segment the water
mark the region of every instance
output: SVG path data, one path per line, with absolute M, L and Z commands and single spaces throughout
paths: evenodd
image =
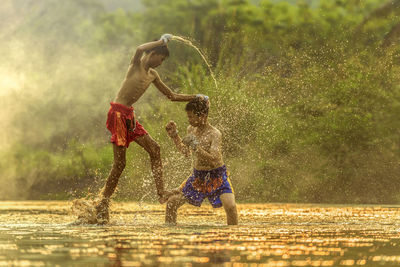
M 254 266 L 363 266 L 400 265 L 400 206 L 344 206 L 287 204 L 238 204 L 240 226 L 225 226 L 225 217 L 223 209 L 212 209 L 208 203 L 200 208 L 184 205 L 179 212 L 178 226 L 164 226 L 164 205 L 129 203 L 112 203 L 111 224 L 105 226 L 87 225 L 70 225 L 76 218 L 70 213 L 71 203 L 46 201 L 42 202 L 0 202 L 0 266 L 129 266 L 150 265 L 173 266 L 196 266 L 202 263 L 211 263 L 223 266 L 243 266 L 248 263 Z
M 175 34 L 172 38 L 172 40 L 175 40 L 183 43 L 190 46 L 196 50 L 200 55 L 207 66 L 210 72 L 211 76 L 214 81 L 216 89 L 218 90 L 218 87 L 216 79 L 214 74 L 209 63 L 208 62 L 205 56 L 198 47 L 195 46 L 191 41 L 184 38 L 180 36 L 175 36 Z
M 82 198 L 84 199 L 75 199 L 72 203 L 71 211 L 77 218 L 78 219 L 72 223 L 79 225 L 80 224 L 93 224 L 98 223 L 97 217 L 96 206 L 99 202 L 99 200 L 86 199 Z

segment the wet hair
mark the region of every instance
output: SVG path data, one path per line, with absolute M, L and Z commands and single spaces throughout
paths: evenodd
M 186 111 L 191 111 L 198 116 L 203 115 L 208 115 L 209 108 L 208 101 L 206 101 L 197 97 L 196 98 L 187 103 L 186 107 L 185 108 Z
M 157 46 L 153 48 L 146 51 L 146 54 L 148 54 L 152 52 L 153 50 L 155 53 L 156 54 L 163 55 L 168 58 L 170 53 L 168 48 L 167 45 L 160 45 L 162 46 Z M 153 40 L 155 41 L 159 40 L 157 39 Z

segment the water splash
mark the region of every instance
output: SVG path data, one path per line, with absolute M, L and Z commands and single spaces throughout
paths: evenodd
M 214 74 L 209 63 L 208 62 L 205 56 L 198 47 L 195 46 L 191 41 L 180 36 L 173 35 L 172 40 L 175 40 L 190 46 L 196 50 L 200 55 L 206 64 L 210 72 L 211 76 L 214 81 L 216 89 L 218 90 L 218 87 L 216 79 Z
M 150 189 L 148 188 L 151 183 L 147 179 L 143 179 L 142 188 L 146 193 L 143 194 L 138 203 L 138 207 L 141 209 L 148 209 L 148 207 L 145 202 L 145 200 L 150 194 L 151 196 L 152 191 L 147 189 Z M 139 216 L 142 216 L 142 214 L 136 214 L 136 212 L 133 216 L 133 221 L 137 221 Z
M 71 209 L 73 214 L 79 218 L 72 224 L 94 224 L 98 223 L 97 218 L 96 208 L 95 207 L 98 202 L 98 201 L 90 199 L 80 198 L 82 199 L 76 199 L 72 202 L 72 206 Z

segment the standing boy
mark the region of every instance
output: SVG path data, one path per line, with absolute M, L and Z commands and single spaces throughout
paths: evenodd
M 186 106 L 186 110 L 190 126 L 187 129 L 187 136 L 182 140 L 178 133 L 175 122 L 171 121 L 167 124 L 166 129 L 168 134 L 173 140 L 178 150 L 186 156 L 193 155 L 194 172 L 178 189 L 173 190 L 174 194 L 168 199 L 166 211 L 166 224 L 176 224 L 177 216 L 177 209 L 186 202 L 199 207 L 206 196 L 214 208 L 223 206 L 226 213 L 228 225 L 236 225 L 238 222 L 234 193 L 222 158 L 221 149 L 221 132 L 208 122 L 208 116 L 209 104 L 208 97 L 192 99 Z
M 176 94 L 162 82 L 158 74 L 154 69 L 162 64 L 162 63 L 169 55 L 169 51 L 166 45 L 171 39 L 173 35 L 167 34 L 163 34 L 160 40 L 143 44 L 138 47 L 131 61 L 121 87 L 108 112 L 107 127 L 110 131 L 112 135 L 110 140 L 113 144 L 114 160 L 113 165 L 101 194 L 101 198 L 96 206 L 97 219 L 98 223 L 107 223 L 109 220 L 109 204 L 111 196 L 114 192 L 120 177 L 126 165 L 126 149 L 133 140 L 146 150 L 150 156 L 152 173 L 155 179 L 156 188 L 160 203 L 165 202 L 168 194 L 164 189 L 162 169 L 162 164 L 160 154 L 160 146 L 151 137 L 143 127 L 136 119 L 132 105 L 140 98 L 147 89 L 151 83 L 172 101 L 189 101 L 195 98 L 195 95 Z

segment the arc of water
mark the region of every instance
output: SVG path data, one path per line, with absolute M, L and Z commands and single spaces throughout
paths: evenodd
M 211 76 L 214 81 L 215 86 L 218 91 L 218 87 L 216 79 L 210 65 L 207 60 L 206 58 L 199 48 L 194 45 L 193 44 L 191 41 L 179 36 L 173 35 L 172 40 L 175 40 L 181 42 L 190 46 L 196 50 L 199 53 L 203 60 L 206 64 L 210 72 Z

